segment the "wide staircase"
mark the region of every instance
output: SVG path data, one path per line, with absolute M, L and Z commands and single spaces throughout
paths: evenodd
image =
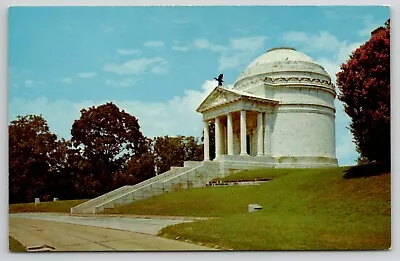
M 93 199 L 72 208 L 71 209 L 71 214 L 93 214 L 102 212 L 106 209 L 111 209 L 117 206 L 128 204 L 134 201 L 159 195 L 165 193 L 189 188 L 204 187 L 210 181 L 215 178 L 220 176 L 218 165 L 211 162 L 206 162 L 186 161 L 183 167 L 173 167 L 168 171 L 139 183 L 134 185 L 127 185 L 112 191 Z

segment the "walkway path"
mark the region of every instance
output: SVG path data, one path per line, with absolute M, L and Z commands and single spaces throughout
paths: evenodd
M 9 232 L 11 236 L 15 238 L 27 247 L 32 246 L 47 245 L 55 248 L 55 251 L 177 251 L 181 250 L 186 251 L 201 251 L 214 250 L 209 248 L 189 243 L 165 239 L 155 236 L 160 229 L 166 226 L 189 221 L 187 219 L 145 218 L 135 218 L 98 216 L 84 217 L 54 214 L 40 214 L 28 213 L 26 214 L 9 214 Z

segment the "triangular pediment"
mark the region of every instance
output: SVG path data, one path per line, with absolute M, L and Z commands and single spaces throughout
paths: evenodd
M 197 109 L 196 111 L 200 112 L 219 106 L 232 102 L 241 98 L 241 95 L 232 92 L 224 88 L 220 87 L 216 87 L 204 100 Z

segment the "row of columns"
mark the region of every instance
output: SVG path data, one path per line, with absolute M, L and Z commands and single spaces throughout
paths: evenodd
M 270 138 L 270 128 L 267 122 L 267 113 L 265 113 L 265 118 L 263 122 L 263 113 L 258 111 L 257 118 L 257 155 L 260 156 L 269 154 Z M 247 140 L 246 138 L 247 134 L 246 111 L 242 110 L 240 113 L 240 155 L 248 155 L 247 150 Z M 232 113 L 227 113 L 227 155 L 233 155 L 233 126 Z M 222 155 L 221 141 L 222 125 L 221 127 L 220 116 L 215 119 L 215 148 L 216 158 Z M 208 161 L 210 160 L 209 137 L 209 127 L 208 122 L 204 122 L 204 160 Z

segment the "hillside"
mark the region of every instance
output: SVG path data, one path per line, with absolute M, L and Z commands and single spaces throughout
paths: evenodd
M 258 186 L 228 187 L 211 187 L 174 192 L 152 198 L 114 209 L 112 213 L 131 214 L 176 215 L 220 217 L 191 223 L 181 224 L 163 229 L 160 234 L 165 237 L 182 240 L 187 240 L 225 249 L 246 250 L 276 250 L 319 249 L 388 249 L 391 243 L 390 190 L 391 175 L 387 172 L 372 176 L 364 170 L 363 177 L 345 179 L 347 168 L 331 168 L 329 169 L 269 170 L 250 171 L 236 174 L 228 179 L 264 178 L 271 176 L 275 179 Z M 263 210 L 256 213 L 247 213 L 247 205 L 254 203 L 263 206 Z

